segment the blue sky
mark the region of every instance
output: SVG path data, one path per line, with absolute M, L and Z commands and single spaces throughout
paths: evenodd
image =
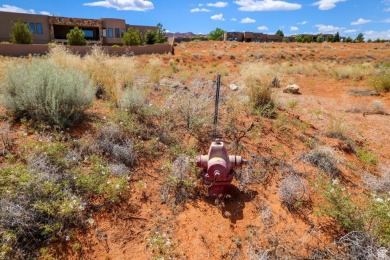
M 285 35 L 290 35 L 304 33 L 334 33 L 339 32 L 343 36 L 350 36 L 354 38 L 359 33 L 363 33 L 366 39 L 390 39 L 390 0 L 241 0 L 227 1 L 197 0 L 77 0 L 70 1 L 59 0 L 0 0 L 0 11 L 6 11 L 32 13 L 84 18 L 120 18 L 125 19 L 127 23 L 138 25 L 155 25 L 160 22 L 169 32 L 182 32 L 207 33 L 218 27 L 228 31 L 252 31 L 273 34 L 279 29 L 283 30 Z

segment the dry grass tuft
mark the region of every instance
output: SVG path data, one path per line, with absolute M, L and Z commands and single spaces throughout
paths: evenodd
M 338 161 L 336 157 L 335 156 L 334 151 L 330 147 L 322 146 L 318 146 L 309 152 L 301 156 L 301 160 L 302 160 L 311 164 L 319 168 L 324 171 L 332 177 L 336 177 L 341 174 L 341 173 L 337 166 Z

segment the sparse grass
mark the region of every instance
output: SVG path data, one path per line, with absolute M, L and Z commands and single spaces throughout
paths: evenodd
M 367 150 L 363 149 L 358 149 L 357 152 L 358 158 L 363 162 L 369 165 L 375 165 L 379 162 L 378 161 L 377 155 Z

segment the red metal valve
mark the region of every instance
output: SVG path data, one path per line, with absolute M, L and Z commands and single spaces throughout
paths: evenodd
M 214 197 L 218 197 L 228 194 L 234 174 L 233 168 L 237 167 L 241 167 L 246 161 L 241 156 L 233 155 L 228 155 L 227 151 L 223 142 L 218 139 L 216 139 L 211 145 L 209 149 L 208 155 L 201 155 L 196 157 L 197 167 L 203 168 L 208 171 L 203 175 L 204 182 L 208 187 L 208 191 L 210 196 Z

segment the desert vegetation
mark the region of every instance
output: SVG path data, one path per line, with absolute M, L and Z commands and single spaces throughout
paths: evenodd
M 193 41 L 175 46 L 175 54 L 110 57 L 96 46 L 84 57 L 71 54 L 62 46 L 53 46 L 47 56 L 14 58 L 0 57 L 0 162 L 0 259 L 74 259 L 172 259 L 385 259 L 390 256 L 389 131 L 389 46 L 384 43 L 361 44 L 333 43 L 263 43 L 207 42 Z M 242 155 L 249 163 L 241 169 L 236 169 L 232 189 L 228 196 L 215 200 L 207 195 L 207 189 L 201 180 L 202 173 L 193 163 L 194 156 L 206 153 L 211 141 L 214 111 L 215 80 L 217 74 L 222 75 L 219 124 L 216 132 L 226 144 L 230 154 Z M 294 84 L 300 87 L 298 95 L 282 92 L 286 87 Z

